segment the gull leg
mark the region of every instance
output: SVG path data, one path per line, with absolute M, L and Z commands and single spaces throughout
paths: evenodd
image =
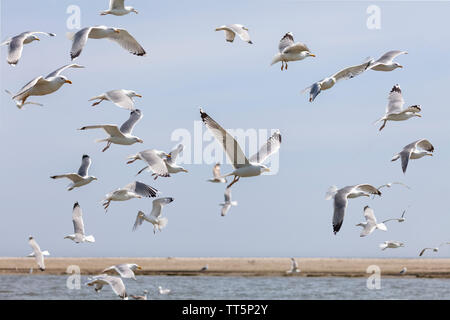
M 108 141 L 107 146 L 101 151 L 104 152 L 108 149 L 110 148 L 111 144 L 112 143 Z
M 289 69 L 288 68 L 288 63 L 286 61 L 285 66 L 285 70 Z
M 128 161 L 127 164 L 130 164 L 136 161 L 137 160 L 135 157 L 135 159 Z
M 385 119 L 382 125 L 379 129 L 380 132 L 383 128 L 384 128 L 386 124 L 386 120 Z
M 106 99 L 100 99 L 100 100 L 93 103 L 92 106 L 95 106 L 99 104 L 104 100 Z
M 232 183 L 227 186 L 227 189 L 231 187 L 232 185 L 238 181 L 239 181 L 240 177 L 238 176 L 234 176 L 234 181 L 233 179 Z
M 136 176 L 140 174 L 149 167 L 147 166 L 143 168 L 136 174 Z
M 284 61 L 282 61 L 281 70 L 282 72 L 284 68 Z

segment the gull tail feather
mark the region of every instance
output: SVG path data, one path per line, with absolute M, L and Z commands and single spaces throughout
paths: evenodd
M 90 236 L 86 236 L 85 239 L 86 242 L 94 243 L 95 241 L 95 237 L 92 235 L 88 235 Z

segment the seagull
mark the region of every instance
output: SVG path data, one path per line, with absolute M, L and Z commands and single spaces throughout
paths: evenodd
M 376 216 L 375 218 L 374 211 L 369 206 L 365 206 L 364 209 L 364 216 L 367 222 L 363 222 L 356 225 L 356 226 L 360 226 L 364 228 L 363 229 L 359 237 L 363 237 L 369 235 L 376 229 L 382 230 L 383 231 L 387 231 L 387 228 L 384 222 L 380 223 L 377 223 Z
M 409 186 L 401 182 L 392 182 L 385 184 L 380 186 L 380 187 L 376 188 L 379 190 L 385 187 L 390 188 L 393 186 L 391 185 L 398 184 L 396 185 L 401 185 L 408 189 L 412 189 Z
M 168 219 L 164 217 L 161 217 L 161 212 L 163 207 L 168 204 L 174 201 L 174 198 L 168 197 L 164 198 L 161 198 L 153 200 L 152 210 L 149 216 L 146 216 L 144 212 L 140 211 L 138 212 L 133 228 L 133 232 L 142 224 L 144 220 L 153 224 L 153 229 L 154 235 L 156 231 L 160 231 L 168 224 Z
M 369 64 L 369 62 L 365 62 L 361 64 L 353 66 L 343 69 L 329 77 L 323 79 L 304 89 L 301 93 L 308 91 L 310 95 L 309 102 L 313 102 L 314 100 L 321 91 L 326 90 L 331 88 L 339 81 L 343 79 L 350 79 L 355 77 L 359 75 L 364 72 Z
M 165 156 L 163 160 L 165 163 L 169 174 L 175 174 L 180 172 L 184 172 L 188 173 L 188 170 L 176 164 L 176 160 L 179 154 L 183 151 L 184 147 L 181 143 L 178 146 L 167 155 Z M 152 176 L 155 176 L 155 181 L 158 177 L 159 176 L 157 174 L 153 173 Z
M 134 272 L 136 270 L 142 270 L 142 267 L 136 264 L 119 264 L 117 265 L 111 266 L 103 270 L 102 273 L 112 270 L 116 271 L 122 278 L 130 278 L 134 280 L 136 280 Z
M 288 273 L 299 273 L 300 271 L 298 267 L 298 265 L 295 259 L 293 258 L 291 258 L 291 269 L 285 272 Z
M 402 275 L 406 273 L 407 272 L 407 268 L 406 267 L 402 268 L 402 270 L 398 273 Z
M 402 151 L 394 156 L 390 161 L 395 161 L 401 157 L 402 169 L 403 173 L 405 173 L 408 165 L 409 159 L 419 159 L 425 156 L 432 156 L 434 151 L 434 147 L 429 141 L 425 139 L 421 139 L 409 144 L 404 147 Z M 423 149 L 425 151 L 419 151 Z
M 27 256 L 31 257 L 35 257 L 36 262 L 40 270 L 43 271 L 45 270 L 44 257 L 44 255 L 49 255 L 49 252 L 47 251 L 41 251 L 40 247 L 32 236 L 30 236 L 29 239 L 29 245 L 32 247 L 33 251 L 34 252 Z
M 131 159 L 126 164 L 130 164 L 138 160 L 142 160 L 147 163 L 147 166 L 141 169 L 137 174 L 138 175 L 145 170 L 153 171 L 155 175 L 165 177 L 170 177 L 170 176 L 166 162 L 164 161 L 164 157 L 172 157 L 163 151 L 153 149 L 149 149 L 138 153 L 134 155 L 130 155 L 127 159 Z
M 225 202 L 218 205 L 222 206 L 221 215 L 221 216 L 225 216 L 232 206 L 237 206 L 238 203 L 235 201 L 231 201 L 231 189 L 229 188 L 228 187 L 225 191 L 224 195 L 225 199 Z
M 82 29 L 75 33 L 68 33 L 67 36 L 72 42 L 72 48 L 70 54 L 72 61 L 78 57 L 79 57 L 88 39 L 88 38 L 95 39 L 103 39 L 105 38 L 116 42 L 123 48 L 128 51 L 132 54 L 139 56 L 143 56 L 147 53 L 143 48 L 128 31 L 124 29 L 108 27 L 104 26 L 96 26 L 94 27 L 87 27 Z
M 31 96 L 41 96 L 50 94 L 58 90 L 65 83 L 71 84 L 73 83 L 64 76 L 60 75 L 63 71 L 69 68 L 85 68 L 77 64 L 70 64 L 65 66 L 64 66 L 47 75 L 45 78 L 41 76 L 35 78 L 29 82 L 18 91 L 12 98 L 16 102 L 16 106 L 20 109 L 24 106 L 27 99 Z
M 67 190 L 70 191 L 74 189 L 75 188 L 80 187 L 86 185 L 95 180 L 99 180 L 94 176 L 89 176 L 88 173 L 89 168 L 91 164 L 91 160 L 89 156 L 87 155 L 83 155 L 81 165 L 78 171 L 78 173 L 72 173 L 60 175 L 56 175 L 49 177 L 52 179 L 58 179 L 65 178 L 69 179 L 73 182 L 69 185 Z
M 201 271 L 199 272 L 204 272 L 208 270 L 209 268 L 208 264 L 207 264 L 199 270 Z
M 383 123 L 379 130 L 380 132 L 385 126 L 387 121 L 402 121 L 407 120 L 413 117 L 421 117 L 419 113 L 421 110 L 420 105 L 414 105 L 409 107 L 405 109 L 403 108 L 404 102 L 402 95 L 401 90 L 397 83 L 391 90 L 388 98 L 389 102 L 384 116 L 375 122 L 383 121 Z
M 142 112 L 138 109 L 131 111 L 129 119 L 121 125 L 120 130 L 117 125 L 109 125 L 111 124 L 103 125 L 99 125 L 85 126 L 77 130 L 98 129 L 102 129 L 110 136 L 105 139 L 96 140 L 96 142 L 107 142 L 107 146 L 101 151 L 104 152 L 113 144 L 126 145 L 131 145 L 135 143 L 143 143 L 143 140 L 131 134 L 136 124 L 143 116 Z
M 248 44 L 253 44 L 248 33 L 249 29 L 240 24 L 232 24 L 230 25 L 224 25 L 219 27 L 214 30 L 216 31 L 220 31 L 224 30 L 225 34 L 226 41 L 231 42 L 233 42 L 236 34 L 244 41 L 250 43 Z
M 124 1 L 126 0 L 110 0 L 109 7 L 109 9 L 100 13 L 100 15 L 107 15 L 109 14 L 117 16 L 122 16 L 132 12 L 138 14 L 138 11 L 133 8 L 134 7 L 128 6 L 124 6 Z
M 234 180 L 226 187 L 229 188 L 242 177 L 249 177 L 258 176 L 265 172 L 271 171 L 268 167 L 262 164 L 264 161 L 279 150 L 281 143 L 281 135 L 279 131 L 274 132 L 272 136 L 268 140 L 265 145 L 262 146 L 258 152 L 248 159 L 243 152 L 237 141 L 224 129 L 200 108 L 201 119 L 217 140 L 221 145 L 235 170 L 232 172 L 223 176 L 223 177 L 234 176 Z
M 73 207 L 72 218 L 73 223 L 74 227 L 74 234 L 68 235 L 63 239 L 68 239 L 72 240 L 76 243 L 84 242 L 88 242 L 92 243 L 96 241 L 93 235 L 86 236 L 85 234 L 83 218 L 82 217 L 82 211 L 80 206 L 78 202 L 76 202 Z
M 164 289 L 160 286 L 158 286 L 159 292 L 159 294 L 164 295 L 164 294 L 168 294 L 172 291 L 169 289 Z
M 394 218 L 383 221 L 383 223 L 385 223 L 389 221 L 394 221 L 394 220 L 399 222 L 400 223 L 405 221 L 407 219 L 404 216 L 407 210 L 405 209 L 402 214 L 400 218 Z
M 125 286 L 121 278 L 104 274 L 96 276 L 88 279 L 91 280 L 87 285 L 88 286 L 95 286 L 95 291 L 98 292 L 102 289 L 104 285 L 110 285 L 114 293 L 124 300 L 128 300 L 128 295 L 127 295 Z
M 7 45 L 8 47 L 8 52 L 7 63 L 13 66 L 16 66 L 20 59 L 22 54 L 24 44 L 28 44 L 34 41 L 41 41 L 35 34 L 43 34 L 47 35 L 51 37 L 55 36 L 55 33 L 51 33 L 36 31 L 28 31 L 20 33 L 20 34 L 10 38 L 0 44 L 0 46 Z
M 132 295 L 130 295 L 130 297 L 136 300 L 148 300 L 147 296 L 148 292 L 149 291 L 145 290 L 144 289 L 143 294 L 142 296 Z
M 366 69 L 371 69 L 377 71 L 391 71 L 396 69 L 397 68 L 402 68 L 404 67 L 396 62 L 393 62 L 393 59 L 400 55 L 408 53 L 405 51 L 394 50 L 388 52 L 383 55 L 377 60 L 372 59 L 369 61 L 369 65 Z
M 439 251 L 439 247 L 443 246 L 444 245 L 449 245 L 450 243 L 450 242 L 443 242 L 445 243 L 441 243 L 438 247 L 432 248 L 428 248 L 428 247 L 421 250 L 421 253 L 420 251 L 419 256 L 422 256 L 426 250 L 433 250 L 433 252 L 437 252 Z
M 309 48 L 305 44 L 300 42 L 294 43 L 293 33 L 289 32 L 284 35 L 280 41 L 279 46 L 279 53 L 275 55 L 271 63 L 271 65 L 281 61 L 282 62 L 281 69 L 282 71 L 285 67 L 286 71 L 288 67 L 288 61 L 295 61 L 302 60 L 310 56 L 312 57 L 316 57 L 316 55 L 310 52 Z
M 98 100 L 91 105 L 96 106 L 105 100 L 113 102 L 116 105 L 122 108 L 130 110 L 135 110 L 134 105 L 133 97 L 137 97 L 142 98 L 142 95 L 136 93 L 135 91 L 129 90 L 119 89 L 121 90 L 112 90 L 92 98 L 88 101 Z
M 220 163 L 216 163 L 216 164 L 213 168 L 213 174 L 214 178 L 212 179 L 208 179 L 207 181 L 214 183 L 227 183 L 227 180 L 221 176 L 220 171 Z
M 388 248 L 395 248 L 404 247 L 404 243 L 398 241 L 394 241 L 388 240 L 378 246 L 383 250 L 384 250 Z
M 109 206 L 111 201 L 126 201 L 135 198 L 151 197 L 155 197 L 159 191 L 152 187 L 141 182 L 135 181 L 106 195 L 105 199 L 104 199 L 102 204 L 106 212 L 107 212 Z
M 344 218 L 345 211 L 348 203 L 348 199 L 363 196 L 369 197 L 370 194 L 381 196 L 381 192 L 373 186 L 368 184 L 358 184 L 360 185 L 349 186 L 339 189 L 335 186 L 330 187 L 326 194 L 325 200 L 329 200 L 334 198 L 333 230 L 335 235 L 341 228 Z

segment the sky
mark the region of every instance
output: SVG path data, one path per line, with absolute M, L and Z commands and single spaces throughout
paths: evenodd
M 140 12 L 121 17 L 98 15 L 108 7 L 108 1 L 43 0 L 38 2 L 18 0 L 1 0 L 1 40 L 28 30 L 55 32 L 56 38 L 41 36 L 41 41 L 26 45 L 18 67 L 12 68 L 6 62 L 7 49 L 2 47 L 0 53 L 1 93 L 0 123 L 1 147 L 0 256 L 24 256 L 29 253 L 28 236 L 33 235 L 43 250 L 48 250 L 55 257 L 223 257 L 417 257 L 421 248 L 449 241 L 450 214 L 447 202 L 450 152 L 448 119 L 450 115 L 447 92 L 450 79 L 449 2 L 361 1 L 125 1 Z M 146 172 L 137 178 L 176 200 L 162 211 L 169 220 L 167 227 L 154 236 L 150 223 L 133 232 L 132 227 L 138 210 L 150 213 L 153 199 L 135 199 L 125 202 L 114 202 L 106 215 L 101 205 L 104 195 L 135 180 L 135 174 L 145 164 L 126 165 L 126 157 L 146 149 L 170 150 L 179 142 L 171 138 L 178 129 L 194 133 L 200 107 L 226 129 L 281 130 L 282 137 L 277 174 L 242 179 L 232 187 L 233 200 L 239 203 L 221 218 L 219 203 L 223 201 L 224 185 L 205 182 L 211 177 L 212 164 L 181 163 L 189 172 L 155 180 Z M 70 62 L 70 42 L 66 37 L 68 14 L 66 9 L 72 4 L 81 8 L 81 27 L 103 25 L 126 28 L 148 52 L 144 58 L 132 55 L 108 40 L 89 40 L 77 62 L 87 68 L 66 70 L 63 74 L 73 82 L 50 95 L 29 98 L 45 106 L 27 106 L 20 111 L 4 90 L 15 92 L 34 77 L 46 74 Z M 94 109 L 88 99 L 110 89 L 133 89 L 144 97 L 135 102 L 144 115 L 133 132 L 145 141 L 131 146 L 114 145 L 106 152 L 93 140 L 107 136 L 101 130 L 77 131 L 82 126 L 96 124 L 121 124 L 129 117 L 128 112 L 106 101 Z M 395 49 L 409 51 L 396 59 L 405 67 L 391 72 L 368 71 L 354 79 L 343 81 L 319 95 L 312 104 L 301 91 L 313 83 L 342 69 Z M 332 231 L 333 202 L 324 200 L 327 188 L 367 183 L 377 186 L 398 180 L 410 186 L 411 190 L 398 186 L 383 190 L 383 197 L 350 199 L 341 231 L 335 236 Z M 389 91 L 397 83 L 402 89 L 406 105 L 422 105 L 422 117 L 396 123 L 390 122 L 381 133 L 373 122 L 384 114 Z M 280 72 L 280 64 L 269 66 L 281 38 L 287 32 L 293 32 L 296 41 L 305 42 L 317 57 L 289 63 L 288 71 Z M 428 138 L 435 148 L 435 156 L 411 161 L 404 175 L 399 162 L 389 160 L 406 145 L 421 138 Z M 66 192 L 67 181 L 49 179 L 52 175 L 78 171 L 83 153 L 93 158 L 90 173 L 100 179 L 84 187 Z M 365 238 L 360 238 L 357 223 L 364 221 L 363 208 L 366 204 L 373 208 L 379 221 L 400 216 L 408 208 L 405 223 L 390 222 L 387 232 L 377 231 Z M 71 217 L 73 204 L 77 201 L 81 204 L 87 234 L 95 235 L 96 244 L 77 244 L 62 238 L 73 231 Z M 253 46 L 237 39 L 232 43 L 225 42 L 223 32 L 213 31 L 219 25 L 238 23 L 248 26 Z M 380 29 L 369 29 L 367 8 L 375 3 L 380 9 Z M 386 240 L 397 240 L 406 243 L 404 248 L 381 251 L 378 245 Z M 449 257 L 449 246 L 432 257 Z M 232 172 L 232 166 L 223 164 L 222 173 Z

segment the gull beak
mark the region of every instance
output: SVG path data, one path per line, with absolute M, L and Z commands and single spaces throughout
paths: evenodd
M 142 98 L 142 95 L 138 94 L 136 94 L 136 97 Z
M 264 172 L 265 171 L 266 172 L 270 172 L 271 171 L 270 168 L 265 168 Z
M 66 80 L 65 83 L 71 84 L 73 83 L 69 80 Z
M 116 33 L 120 33 L 120 30 L 116 29 L 113 31 Z
M 137 10 L 133 10 L 134 13 L 138 14 L 138 11 Z
M 416 114 L 417 117 L 423 117 L 419 114 Z
M 399 65 L 399 68 L 403 68 L 403 66 L 401 65 Z
M 244 27 L 243 26 L 243 30 L 248 31 L 249 31 L 248 28 Z
M 141 266 L 137 266 L 138 271 L 139 270 L 142 270 L 142 267 Z
M 140 143 L 144 143 L 145 142 L 141 139 L 136 140 Z
M 184 169 L 183 171 L 187 173 L 188 173 L 188 170 Z
M 35 39 L 38 41 L 40 41 L 40 39 L 38 38 Z
M 171 158 L 171 155 L 169 154 L 164 155 L 168 158 Z
M 311 53 L 310 52 L 310 56 L 315 57 L 316 57 L 316 55 Z

